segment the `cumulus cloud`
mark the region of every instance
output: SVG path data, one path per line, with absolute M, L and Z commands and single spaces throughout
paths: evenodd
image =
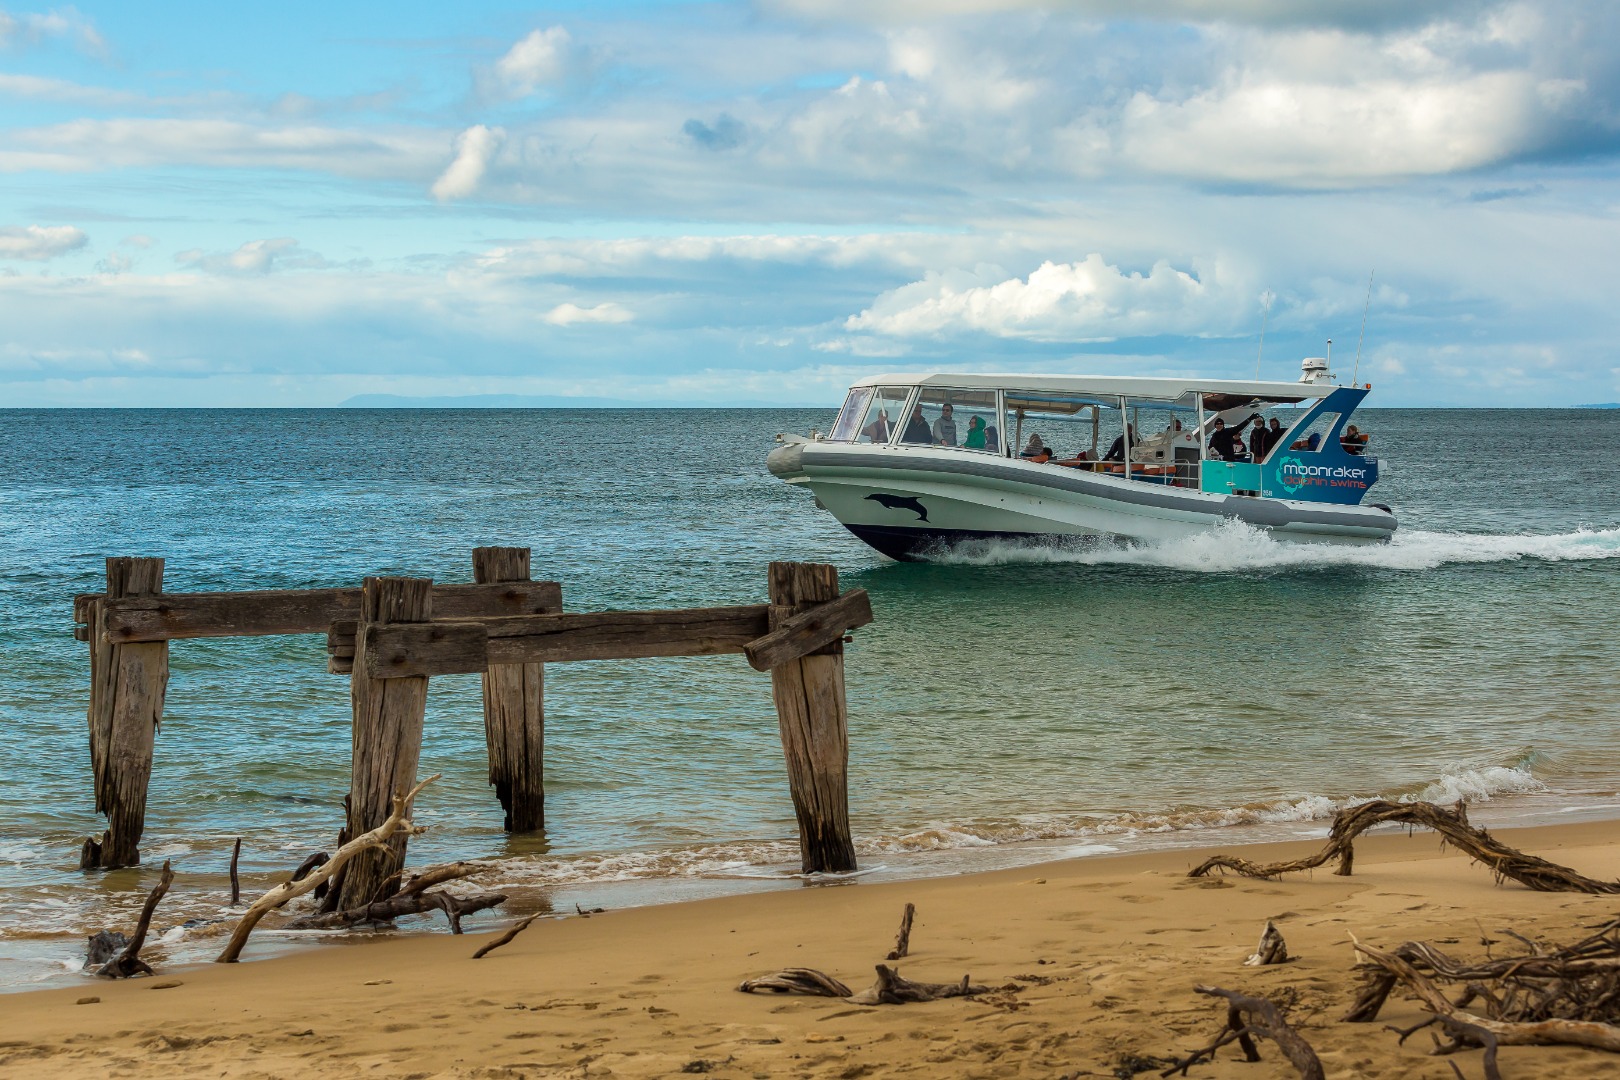
M 588 308 L 583 308 L 571 302 L 565 302 L 553 308 L 543 316 L 544 321 L 553 325 L 566 327 L 581 324 L 617 324 L 632 321 L 635 316 L 631 311 L 614 302 L 604 302 Z
M 1484 8 L 1486 0 L 1250 0 L 769 0 L 767 6 L 782 12 L 816 20 L 834 19 L 883 24 L 1033 11 L 1059 12 L 1091 19 L 1123 19 L 1207 23 L 1225 22 L 1270 25 L 1331 25 L 1372 26 L 1423 21 L 1452 13 Z
M 45 226 L 31 225 L 24 227 L 0 227 L 0 259 L 47 261 L 84 247 L 89 240 L 81 229 L 70 226 Z
M 468 197 L 476 191 L 484 176 L 492 159 L 505 138 L 505 131 L 499 127 L 493 128 L 480 124 L 467 129 L 456 139 L 456 157 L 432 185 L 431 192 L 436 199 L 445 202 Z
M 845 329 L 903 337 L 927 336 L 953 332 L 974 331 L 1001 337 L 1041 340 L 1109 341 L 1124 336 L 1208 332 L 1213 322 L 1225 325 L 1231 315 L 1217 312 L 1237 298 L 1221 285 L 1218 273 L 1210 281 L 1159 260 L 1147 273 L 1122 271 L 1094 253 L 1080 263 L 1044 263 L 1026 279 L 1014 278 L 981 285 L 982 274 L 931 274 L 924 279 L 882 295 L 870 308 L 846 320 Z
M 721 113 L 712 125 L 695 118 L 689 119 L 682 125 L 682 134 L 704 149 L 717 151 L 735 149 L 744 143 L 748 134 L 747 125 L 726 113 Z
M 279 269 L 323 269 L 331 265 L 319 254 L 302 249 L 296 239 L 287 237 L 247 241 L 234 251 L 210 253 L 195 249 L 175 253 L 175 260 L 179 265 L 220 275 L 243 276 L 264 275 Z
M 519 98 L 529 96 L 543 87 L 560 82 L 567 74 L 572 41 L 566 29 L 559 25 L 544 29 L 536 29 L 517 42 L 494 64 L 493 74 L 504 97 Z

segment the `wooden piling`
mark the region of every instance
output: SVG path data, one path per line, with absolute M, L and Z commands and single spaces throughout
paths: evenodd
M 834 641 L 815 653 L 781 663 L 770 670 L 791 792 L 799 824 L 802 868 L 804 872 L 851 872 L 857 867 L 848 818 L 847 768 L 848 762 L 847 710 L 841 641 Z M 771 563 L 769 571 L 770 624 L 772 629 L 798 615 L 804 605 L 836 600 L 839 596 L 837 569 L 827 564 Z
M 87 839 L 81 853 L 81 868 L 135 866 L 139 861 L 138 845 L 142 834 L 155 735 L 162 716 L 168 673 L 168 644 L 164 641 L 111 644 L 106 641 L 105 599 L 161 594 L 164 560 L 153 558 L 107 558 L 105 598 L 90 599 L 87 613 L 91 659 L 91 695 L 87 714 L 96 810 L 107 815 L 108 827 L 101 840 Z
M 543 664 L 539 663 L 490 664 L 482 674 L 484 713 L 489 766 L 488 783 L 494 787 L 505 814 L 504 828 L 509 832 L 532 832 L 544 828 L 544 753 Z M 530 581 L 530 548 L 485 547 L 473 549 L 474 580 L 481 584 Z
M 353 714 L 351 791 L 348 801 L 347 833 L 351 838 L 373 830 L 389 818 L 393 796 L 412 790 L 419 761 L 428 679 L 418 676 L 391 678 L 384 672 L 370 670 L 365 659 L 365 642 L 371 627 L 395 622 L 427 622 L 432 617 L 432 582 L 427 579 L 390 577 L 364 579 L 351 692 Z M 403 865 L 408 838 L 403 833 L 396 833 L 384 847 L 360 853 L 346 865 L 337 910 L 359 908 L 386 894 L 392 877 Z

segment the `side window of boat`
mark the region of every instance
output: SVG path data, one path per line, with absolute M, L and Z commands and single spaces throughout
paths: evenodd
M 953 389 L 927 387 L 921 392 L 916 410 L 902 434 L 902 442 L 927 444 L 1001 454 L 1002 433 L 996 419 L 996 396 L 994 391 Z
M 859 443 L 869 443 L 884 444 L 889 442 L 895 431 L 909 393 L 909 387 L 879 387 L 866 408 L 864 418 L 854 440 Z
M 850 390 L 829 437 L 829 441 L 842 442 L 853 441 L 867 408 L 867 404 L 875 393 L 871 387 L 858 387 Z
M 1341 419 L 1341 414 L 1337 412 L 1325 412 L 1313 419 L 1308 425 L 1289 433 L 1288 446 L 1290 450 L 1313 452 L 1320 451 Z

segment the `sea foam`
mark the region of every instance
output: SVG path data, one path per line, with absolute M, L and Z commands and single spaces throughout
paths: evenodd
M 959 565 L 1039 564 L 1138 565 L 1211 573 L 1334 566 L 1353 566 L 1406 571 L 1425 570 L 1449 564 L 1490 563 L 1522 560 L 1567 561 L 1597 560 L 1620 557 L 1620 528 L 1549 534 L 1483 534 L 1402 530 L 1389 543 L 1355 546 L 1280 541 L 1265 531 L 1231 519 L 1205 531 L 1180 539 L 1151 542 L 1099 542 L 1046 544 L 999 540 L 967 542 L 929 555 L 930 561 Z

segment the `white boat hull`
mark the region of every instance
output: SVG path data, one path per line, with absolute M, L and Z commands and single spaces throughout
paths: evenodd
M 1334 505 L 1208 493 L 1027 461 L 925 446 L 878 446 L 808 442 L 778 447 L 767 460 L 772 472 L 788 482 L 810 487 L 820 504 L 862 540 L 892 558 L 915 558 L 933 547 L 980 539 L 1061 539 L 1067 537 L 1112 537 L 1152 541 L 1189 537 L 1230 519 L 1245 521 L 1280 539 L 1341 544 L 1387 542 L 1397 526 L 1394 516 L 1382 507 Z

